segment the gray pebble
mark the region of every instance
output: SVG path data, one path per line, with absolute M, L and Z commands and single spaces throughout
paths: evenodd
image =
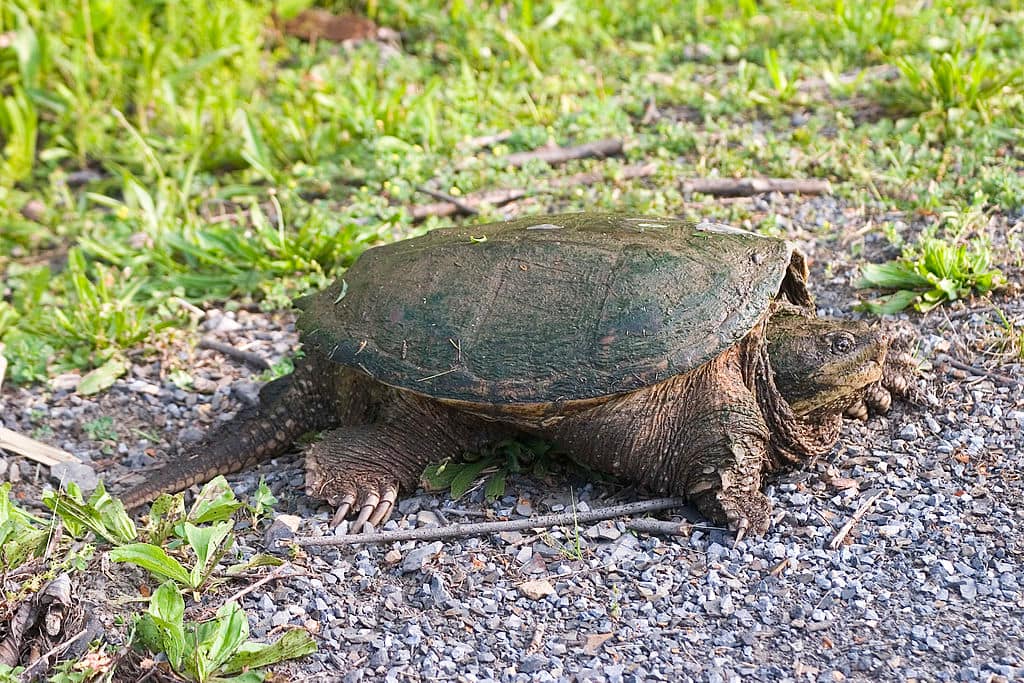
M 92 467 L 83 463 L 73 462 L 59 462 L 50 467 L 50 480 L 59 486 L 65 485 L 69 482 L 74 482 L 86 494 L 90 493 L 95 489 L 99 482 L 98 476 Z
M 409 573 L 418 571 L 424 568 L 428 562 L 442 550 L 443 546 L 443 542 L 438 541 L 427 544 L 421 545 L 407 553 L 402 562 L 402 572 Z

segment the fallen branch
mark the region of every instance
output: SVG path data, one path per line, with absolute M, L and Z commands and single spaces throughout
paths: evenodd
M 480 212 L 477 208 L 468 204 L 461 199 L 447 193 L 432 189 L 422 185 L 418 185 L 416 189 L 421 192 L 441 201 L 455 206 L 461 213 L 475 215 Z
M 40 442 L 6 428 L 0 426 L 0 449 L 7 450 L 48 466 L 63 462 L 82 462 L 79 458 L 61 449 Z
M 606 139 L 570 147 L 561 147 L 555 146 L 515 153 L 499 158 L 496 163 L 504 167 L 518 167 L 535 160 L 543 161 L 551 165 L 561 164 L 571 160 L 590 158 L 601 158 L 619 155 L 623 150 L 623 141 L 618 139 Z
M 701 179 L 686 179 L 681 182 L 681 188 L 684 193 L 697 193 L 725 197 L 745 197 L 768 193 L 815 195 L 832 193 L 831 185 L 827 180 L 809 179 L 761 178 L 703 178 Z
M 216 351 L 256 369 L 262 371 L 270 369 L 271 365 L 267 360 L 255 353 L 239 349 L 231 345 L 208 338 L 202 338 L 198 344 L 199 348 Z
M 520 188 L 489 190 L 468 194 L 458 199 L 458 204 L 448 200 L 438 203 L 414 206 L 409 210 L 414 221 L 420 221 L 432 216 L 442 217 L 460 214 L 478 213 L 478 207 L 483 205 L 500 206 L 525 197 L 531 194 L 540 194 L 556 189 L 563 189 L 583 185 L 591 185 L 608 180 L 627 180 L 652 176 L 658 170 L 654 163 L 629 165 L 616 169 L 611 177 L 606 171 L 586 172 L 551 179 L 544 187 L 530 190 Z
M 693 530 L 693 526 L 688 520 L 678 521 L 668 521 L 651 518 L 626 519 L 625 524 L 627 529 L 641 533 L 664 536 L 682 536 L 690 534 Z
M 543 528 L 570 524 L 587 523 L 674 508 L 686 504 L 682 498 L 674 497 L 647 500 L 627 504 L 608 506 L 591 510 L 570 512 L 520 519 L 495 522 L 459 523 L 441 527 L 430 527 L 340 536 L 306 536 L 278 541 L 278 545 L 282 547 L 291 544 L 304 547 L 313 546 L 332 546 L 391 542 L 413 540 L 428 541 L 459 538 L 535 528 Z
M 945 354 L 940 354 L 936 358 L 954 368 L 958 369 L 976 376 L 987 378 L 998 384 L 1011 388 L 1015 388 L 1021 384 L 1014 378 L 976 366 L 959 361 Z
M 495 134 L 473 137 L 464 139 L 456 144 L 456 148 L 465 151 L 473 150 L 492 146 L 510 139 L 513 135 L 512 131 L 506 130 Z
M 848 535 L 854 526 L 866 513 L 880 496 L 882 495 L 883 491 L 878 491 L 871 496 L 855 511 L 851 517 L 839 530 L 831 541 L 829 547 L 834 550 L 838 549 L 842 542 Z

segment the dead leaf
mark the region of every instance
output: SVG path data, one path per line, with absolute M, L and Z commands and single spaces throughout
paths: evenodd
M 584 655 L 597 655 L 603 644 L 614 635 L 611 633 L 601 633 L 599 634 L 591 634 L 586 636 L 586 641 L 583 648 Z
M 308 41 L 326 40 L 335 42 L 368 40 L 377 36 L 377 25 L 368 18 L 353 14 L 336 15 L 327 10 L 316 8 L 308 8 L 286 22 L 283 27 L 284 33 Z

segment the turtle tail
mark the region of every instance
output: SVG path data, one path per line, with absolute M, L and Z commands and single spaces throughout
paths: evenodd
M 286 452 L 297 439 L 307 432 L 331 427 L 336 420 L 333 398 L 330 394 L 331 373 L 318 372 L 319 364 L 309 357 L 297 362 L 294 373 L 270 382 L 261 389 L 258 404 L 244 408 L 231 420 L 213 430 L 197 443 L 190 446 L 143 482 L 125 492 L 120 498 L 128 510 L 153 500 L 162 493 L 181 491 L 195 484 L 206 482 L 218 475 L 236 472 Z

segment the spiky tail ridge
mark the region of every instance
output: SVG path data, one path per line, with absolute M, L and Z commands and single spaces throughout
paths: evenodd
M 130 489 L 120 497 L 126 508 L 131 509 L 153 500 L 164 492 L 173 493 L 210 480 L 218 475 L 237 472 L 283 453 L 300 437 L 307 432 L 329 427 L 334 413 L 325 389 L 327 378 L 317 371 L 317 363 L 306 357 L 297 363 L 294 373 L 270 382 L 260 390 L 258 405 L 244 408 L 233 419 L 210 432 L 199 442 L 189 447 L 142 483 Z

